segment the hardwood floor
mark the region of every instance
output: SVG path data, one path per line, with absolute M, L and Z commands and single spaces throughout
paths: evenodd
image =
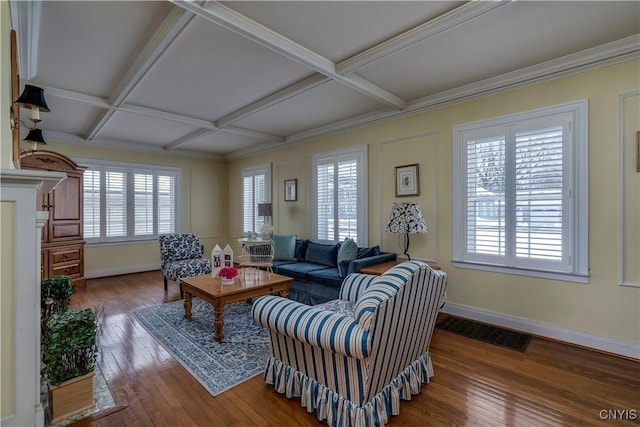
M 399 415 L 391 418 L 389 426 L 479 425 L 483 426 L 640 425 L 640 366 L 638 362 L 534 337 L 525 353 L 521 353 L 466 338 L 436 329 L 431 346 L 435 375 L 411 401 L 402 401 Z M 87 286 L 74 294 L 71 306 L 77 308 L 101 306 L 104 312 L 99 344 L 100 350 L 98 361 L 118 407 L 108 412 L 77 422 L 75 426 L 324 426 L 313 414 L 308 414 L 297 399 L 288 400 L 263 383 L 261 376 L 257 376 L 216 397 L 211 395 L 161 346 L 138 324 L 130 312 L 134 309 L 179 299 L 178 287 L 173 283 L 165 295 L 160 273 L 156 271 L 87 281 Z

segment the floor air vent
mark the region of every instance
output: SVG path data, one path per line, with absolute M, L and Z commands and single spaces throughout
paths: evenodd
M 525 351 L 532 337 L 530 335 L 512 331 L 506 329 L 452 316 L 448 316 L 437 323 L 436 327 L 440 329 L 470 338 L 504 347 L 521 352 Z

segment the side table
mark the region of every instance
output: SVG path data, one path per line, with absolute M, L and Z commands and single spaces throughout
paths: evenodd
M 389 269 L 399 264 L 404 261 L 390 261 L 383 263 L 363 268 L 362 268 L 359 273 L 376 275 L 381 275 Z M 436 264 L 428 264 L 434 270 L 440 270 L 441 268 Z

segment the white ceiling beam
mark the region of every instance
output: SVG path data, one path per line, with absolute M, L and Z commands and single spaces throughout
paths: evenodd
M 214 133 L 216 131 L 204 129 L 201 129 L 190 134 L 184 137 L 169 144 L 163 146 L 164 149 L 170 151 L 174 150 L 179 147 L 186 144 L 193 142 L 207 135 Z
M 217 129 L 213 122 L 189 116 L 178 114 L 141 106 L 129 104 L 123 104 L 118 107 L 113 107 L 118 111 L 126 112 L 146 116 L 148 117 L 162 119 L 195 126 L 206 129 L 213 130 Z
M 222 131 L 247 136 L 267 141 L 276 142 L 280 143 L 285 142 L 286 138 L 282 136 L 248 129 L 234 126 L 229 126 L 218 130 Z
M 158 145 L 109 139 L 102 139 L 98 138 L 90 141 L 78 135 L 62 132 L 45 130 L 46 138 L 50 143 L 59 142 L 85 146 L 90 145 L 97 145 L 101 147 L 105 147 L 145 153 L 154 153 L 167 155 L 167 151 L 163 147 Z M 191 158 L 219 160 L 224 160 L 223 156 L 218 154 L 206 153 L 199 151 L 179 150 L 171 151 L 171 157 L 175 156 L 187 158 Z
M 41 7 L 41 1 L 23 1 L 11 0 L 10 4 L 12 23 L 13 28 L 16 32 L 18 40 L 18 68 L 21 79 L 26 80 L 30 80 L 34 78 L 37 73 L 39 32 L 40 28 Z
M 244 135 L 268 141 L 281 142 L 285 140 L 282 136 L 231 126 L 227 126 L 223 129 L 217 128 L 213 122 L 193 117 L 130 104 L 123 104 L 117 107 L 110 104 L 106 99 L 94 96 L 49 86 L 44 85 L 40 85 L 48 96 L 57 97 L 90 105 L 114 112 L 125 112 L 135 114 L 143 115 L 148 117 L 177 122 L 183 124 L 194 126 L 211 131 L 220 130 L 225 132 Z
M 124 102 L 134 89 L 171 44 L 175 41 L 195 16 L 180 8 L 173 8 L 167 17 L 129 69 L 115 89 L 112 96 L 108 101 L 112 106 L 117 107 Z M 114 113 L 114 109 L 110 109 L 98 118 L 90 128 L 87 135 L 87 139 L 94 139 Z
M 311 76 L 281 90 L 273 93 L 261 99 L 231 113 L 219 119 L 214 123 L 220 128 L 224 128 L 234 123 L 260 111 L 271 106 L 275 105 L 318 86 L 329 81 L 329 78 L 321 74 L 316 73 Z
M 47 97 L 56 97 L 86 104 L 101 108 L 108 110 L 114 107 L 104 98 L 63 89 L 46 85 L 36 84 L 43 89 Z
M 338 82 L 361 92 L 387 105 L 400 109 L 406 108 L 406 101 L 372 83 L 365 84 L 359 79 L 354 79 L 352 75 L 344 76 L 337 73 L 335 65 L 332 61 L 291 40 L 253 20 L 220 3 L 212 1 L 205 2 L 204 7 L 191 2 L 179 0 L 169 0 L 173 3 L 197 15 L 281 54 L 286 57 L 310 68 Z
M 340 74 L 352 73 L 365 66 L 375 61 L 399 51 L 462 24 L 474 19 L 479 16 L 510 3 L 510 1 L 474 1 L 466 3 L 444 14 L 404 32 L 381 43 L 363 51 L 337 64 L 336 71 Z

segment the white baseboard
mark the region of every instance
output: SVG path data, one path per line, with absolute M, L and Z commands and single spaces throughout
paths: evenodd
M 561 327 L 551 324 L 485 310 L 468 306 L 447 302 L 441 311 L 445 313 L 474 320 L 557 340 L 636 359 L 640 359 L 640 343 Z
M 103 269 L 95 270 L 85 271 L 85 278 L 90 279 L 113 276 L 136 273 L 149 271 L 156 270 L 160 270 L 160 265 L 158 262 L 157 264 L 153 264 L 137 266 L 123 267 Z

